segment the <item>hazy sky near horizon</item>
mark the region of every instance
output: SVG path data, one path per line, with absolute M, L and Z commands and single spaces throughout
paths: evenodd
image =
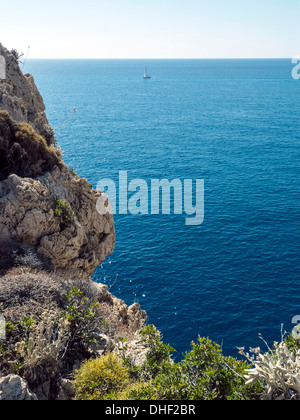
M 31 0 L 10 0 L 0 5 L 0 42 L 9 49 L 14 48 L 25 53 L 30 45 L 29 58 L 275 58 L 290 58 L 300 54 L 300 0 L 120 0 L 53 0 L 49 1 Z

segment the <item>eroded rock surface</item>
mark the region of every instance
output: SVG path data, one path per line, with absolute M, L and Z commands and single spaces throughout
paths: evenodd
M 41 255 L 50 268 L 59 271 L 64 269 L 68 276 L 89 277 L 94 271 L 114 249 L 115 239 L 113 215 L 101 215 L 97 212 L 96 203 L 101 193 L 93 190 L 87 181 L 75 175 L 63 162 L 54 141 L 54 134 L 46 118 L 44 102 L 35 85 L 32 76 L 23 74 L 20 69 L 17 58 L 0 44 L 0 55 L 4 57 L 6 65 L 6 79 L 0 79 L 0 226 L 0 272 L 1 268 L 1 250 L 11 247 L 7 250 L 12 254 L 18 252 L 18 244 L 28 248 L 29 255 Z M 8 262 L 12 258 L 4 255 Z
M 98 265 L 102 263 L 107 256 L 113 252 L 115 241 L 114 221 L 112 215 L 99 215 L 96 208 L 97 199 L 101 193 L 93 190 L 85 179 L 78 179 L 71 175 L 68 167 L 57 168 L 53 171 L 35 179 L 18 177 L 17 175 L 10 175 L 7 179 L 0 183 L 0 233 L 1 241 L 13 240 L 18 243 L 25 244 L 47 259 L 55 270 L 66 270 L 69 276 L 90 276 Z M 59 202 L 63 206 L 68 206 L 66 211 L 72 215 L 71 220 L 65 220 L 66 216 L 59 213 Z
M 0 55 L 5 58 L 6 70 L 6 78 L 2 80 L 0 78 L 0 110 L 6 110 L 16 122 L 24 122 L 28 123 L 34 128 L 36 132 L 44 137 L 48 144 L 54 144 L 54 133 L 47 119 L 45 112 L 45 107 L 43 99 L 38 90 L 35 84 L 33 77 L 29 74 L 24 75 L 20 69 L 18 62 L 14 55 L 0 44 Z

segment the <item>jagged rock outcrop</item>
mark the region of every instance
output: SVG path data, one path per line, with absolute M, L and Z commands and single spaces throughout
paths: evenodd
M 2 242 L 12 240 L 17 243 L 26 244 L 29 249 L 34 249 L 37 253 L 46 258 L 53 269 L 66 271 L 68 276 L 80 277 L 92 275 L 96 267 L 102 263 L 107 256 L 113 252 L 115 241 L 114 223 L 112 215 L 99 215 L 96 209 L 97 199 L 101 193 L 92 190 L 85 179 L 78 179 L 71 175 L 67 167 L 62 167 L 35 179 L 29 178 L 22 178 L 16 175 L 10 175 L 7 179 L 0 183 L 0 237 Z M 65 220 L 67 216 L 63 214 L 63 205 L 70 216 L 70 220 Z
M 94 271 L 115 248 L 115 232 L 113 216 L 109 214 L 98 214 L 97 202 L 102 193 L 94 190 L 87 180 L 78 176 L 64 164 L 60 151 L 55 144 L 54 135 L 46 117 L 44 104 L 31 76 L 21 74 L 17 59 L 0 44 L 0 55 L 5 56 L 6 70 L 6 79 L 0 79 L 0 303 L 1 315 L 14 327 L 6 336 L 6 344 L 12 351 L 0 355 L 0 400 L 66 400 L 75 396 L 69 379 L 86 357 L 97 357 L 108 351 L 120 351 L 139 365 L 144 360 L 147 350 L 140 343 L 139 334 L 147 316 L 138 303 L 128 307 L 125 302 L 110 294 L 107 286 L 94 283 L 90 278 Z M 9 374 L 22 352 L 23 378 Z M 74 304 L 78 309 L 80 317 L 66 322 L 65 314 Z M 79 297 L 79 301 L 68 302 L 69 293 Z M 120 348 L 120 337 L 126 341 L 126 348 Z M 32 323 L 29 329 L 21 327 L 26 321 Z M 92 340 L 87 339 L 92 328 Z M 84 328 L 84 334 L 80 334 L 80 328 Z M 28 339 L 32 345 L 27 346 Z
M 47 268 L 66 271 L 68 276 L 89 277 L 94 271 L 114 249 L 115 239 L 113 215 L 101 215 L 97 212 L 96 204 L 101 193 L 93 190 L 88 182 L 72 173 L 62 160 L 59 152 L 53 143 L 53 134 L 44 112 L 45 108 L 42 99 L 29 75 L 23 76 L 16 59 L 0 45 L 0 54 L 4 54 L 7 63 L 6 80 L 0 80 L 0 182 L 0 233 L 0 241 L 3 249 L 8 248 L 2 244 L 10 242 L 11 246 L 8 251 L 12 255 L 16 252 L 19 244 L 28 248 L 28 252 L 38 254 L 47 264 Z M 0 245 L 0 270 L 6 267 L 1 267 L 1 244 Z
M 0 110 L 6 110 L 16 122 L 27 122 L 34 128 L 37 133 L 43 136 L 49 145 L 54 143 L 54 133 L 47 119 L 45 112 L 45 106 L 42 98 L 35 84 L 33 77 L 29 74 L 23 75 L 19 67 L 18 61 L 14 55 L 6 49 L 0 44 L 0 55 L 4 57 L 6 64 L 6 80 L 0 80 Z

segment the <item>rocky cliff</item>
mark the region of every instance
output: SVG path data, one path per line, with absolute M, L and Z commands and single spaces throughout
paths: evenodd
M 68 276 L 90 276 L 93 272 L 114 249 L 115 239 L 114 223 L 111 215 L 99 215 L 96 209 L 96 202 L 101 193 L 93 190 L 88 182 L 72 173 L 61 159 L 60 152 L 54 145 L 54 134 L 47 120 L 43 100 L 34 83 L 32 76 L 22 74 L 17 59 L 0 45 L 0 54 L 4 56 L 6 61 L 6 80 L 0 80 L 0 237 L 3 249 L 12 254 L 13 249 L 3 246 L 3 242 L 12 244 L 12 248 L 21 244 L 41 257 L 51 269 L 68 270 Z
M 25 122 L 30 123 L 37 133 L 44 137 L 48 144 L 54 143 L 54 133 L 47 119 L 45 112 L 45 106 L 42 98 L 34 82 L 33 77 L 29 74 L 23 75 L 20 69 L 18 61 L 14 55 L 6 49 L 0 44 L 0 55 L 4 57 L 6 65 L 6 79 L 0 81 L 0 109 L 8 111 L 14 120 L 18 122 Z
M 146 318 L 146 314 L 137 303 L 130 307 L 109 293 L 107 286 L 94 284 L 90 278 L 94 271 L 114 249 L 115 241 L 114 219 L 112 215 L 100 215 L 95 206 L 102 192 L 95 191 L 86 179 L 79 177 L 65 165 L 45 113 L 45 106 L 31 75 L 22 75 L 16 56 L 0 45 L 0 53 L 5 59 L 6 79 L 0 79 L 0 314 L 9 326 L 4 347 L 0 347 L 0 399 L 67 399 L 72 397 L 69 380 L 73 372 L 85 358 L 95 357 L 118 348 L 121 339 L 127 341 L 126 349 L 133 360 L 144 356 L 145 351 L 138 343 L 139 332 Z M 18 366 L 22 378 L 15 375 L 14 366 Z M 87 339 L 91 333 L 94 340 Z

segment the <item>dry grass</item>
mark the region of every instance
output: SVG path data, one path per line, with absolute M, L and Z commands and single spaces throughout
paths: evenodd
M 0 240 L 0 275 L 14 267 L 25 266 L 33 269 L 44 270 L 48 270 L 52 268 L 50 264 L 44 256 L 38 255 L 36 251 L 32 248 L 25 244 L 20 243 L 14 240 Z
M 26 316 L 30 316 L 38 320 L 46 308 L 58 311 L 62 310 L 64 303 L 62 295 L 62 281 L 54 276 L 50 276 L 45 272 L 35 273 L 33 269 L 19 267 L 11 270 L 4 276 L 0 277 L 0 306 L 2 315 L 13 323 L 21 321 Z
M 71 321 L 71 331 L 61 331 L 62 336 L 71 337 L 66 346 L 66 350 L 60 362 L 60 374 L 67 375 L 72 372 L 74 364 L 94 356 L 104 350 L 102 337 L 107 336 L 111 342 L 119 343 L 120 338 L 132 339 L 135 333 L 130 326 L 126 325 L 126 317 L 122 317 L 115 306 L 113 297 L 103 288 L 99 287 L 89 279 L 68 279 L 55 274 L 24 267 L 20 267 L 12 269 L 0 278 L 0 313 L 12 328 L 8 328 L 6 342 L 4 343 L 5 351 L 1 353 L 0 345 L 0 376 L 10 374 L 19 363 L 19 357 L 15 350 L 19 343 L 27 343 L 33 331 L 33 327 L 43 331 L 47 328 L 54 332 L 61 319 L 67 319 L 64 314 L 76 314 L 76 319 Z M 75 289 L 80 290 L 80 294 L 77 301 L 70 301 L 65 297 Z M 56 341 L 47 343 L 47 337 L 40 336 L 40 340 L 45 344 L 46 348 L 52 348 Z M 39 377 L 35 374 L 31 384 L 38 387 L 37 381 Z M 91 317 L 86 315 L 89 308 L 93 308 L 94 315 Z M 40 348 L 39 338 L 36 337 L 34 349 Z M 93 342 L 86 341 L 87 336 L 93 336 Z M 31 371 L 36 372 L 31 359 L 30 364 Z M 45 382 L 45 368 L 40 379 Z M 22 360 L 23 367 L 30 362 Z M 28 372 L 23 372 L 27 380 Z M 44 314 L 51 313 L 51 317 Z M 40 360 L 38 369 L 41 369 Z M 45 358 L 45 363 L 50 361 Z
M 54 169 L 54 167 L 62 165 L 62 161 L 58 153 L 54 147 L 48 146 L 44 138 L 37 134 L 29 124 L 23 123 L 17 123 L 12 120 L 8 112 L 4 111 L 0 111 L 0 181 L 6 178 L 11 174 L 15 174 L 22 177 L 29 177 L 34 178 L 46 172 Z

